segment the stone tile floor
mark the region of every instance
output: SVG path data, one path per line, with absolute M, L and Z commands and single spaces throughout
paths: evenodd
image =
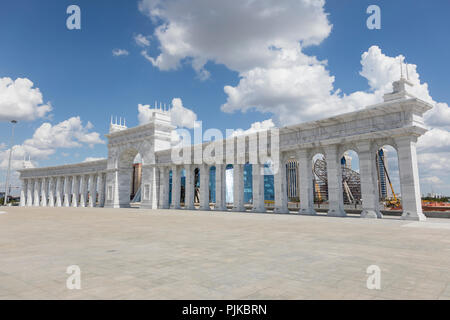
M 404 221 L 391 218 L 379 220 L 366 220 L 355 217 L 337 218 L 313 216 L 219 212 L 86 208 L 36 208 L 2 207 L 0 218 L 0 299 L 450 299 L 450 219 L 430 219 L 422 223 Z M 66 289 L 66 267 L 77 264 L 81 269 L 81 290 Z M 381 270 L 381 290 L 370 290 L 365 286 L 368 275 L 366 270 L 369 265 L 378 265 Z

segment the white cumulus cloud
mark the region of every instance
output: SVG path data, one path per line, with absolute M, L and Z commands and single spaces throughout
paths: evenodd
M 88 122 L 85 126 L 79 117 L 73 117 L 54 125 L 47 122 L 38 127 L 31 138 L 26 140 L 22 144 L 13 146 L 13 152 L 12 165 L 13 169 L 18 169 L 22 167 L 24 158 L 30 157 L 33 161 L 45 159 L 54 154 L 59 148 L 63 149 L 78 148 L 86 145 L 92 147 L 97 144 L 102 144 L 106 143 L 100 137 L 99 133 L 91 131 L 93 125 Z M 7 169 L 9 150 L 4 146 L 0 150 L 0 169 Z
M 139 46 L 143 47 L 147 47 L 151 45 L 150 44 L 149 37 L 147 37 L 141 34 L 138 34 L 134 36 L 135 43 Z
M 271 64 L 279 48 L 286 49 L 296 47 L 296 43 L 301 42 L 303 46 L 319 43 L 330 34 L 331 27 L 323 8 L 324 0 L 289 0 L 233 1 L 211 0 L 206 3 L 202 0 L 183 1 L 177 0 L 160 1 L 156 0 L 141 0 L 139 4 L 140 10 L 158 24 L 154 34 L 160 45 L 160 54 L 156 57 L 149 59 L 153 65 L 163 70 L 177 69 L 183 59 L 189 58 L 189 62 L 196 71 L 202 74 L 206 63 L 210 61 L 225 65 L 230 69 L 243 72 L 260 66 Z
M 52 109 L 50 103 L 44 103 L 42 94 L 39 88 L 34 88 L 34 83 L 30 80 L 26 78 L 17 78 L 15 81 L 8 77 L 0 78 L 0 121 L 18 120 L 19 121 L 31 121 L 36 119 L 45 117 Z
M 113 57 L 114 56 L 125 56 L 129 55 L 129 52 L 127 50 L 123 49 L 116 49 L 118 48 L 112 50 Z

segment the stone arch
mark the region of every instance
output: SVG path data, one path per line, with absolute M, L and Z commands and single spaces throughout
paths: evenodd
M 290 154 L 286 156 L 286 160 L 284 164 L 286 172 L 286 188 L 287 198 L 288 202 L 299 203 L 299 163 L 294 154 Z
M 216 203 L 216 182 L 215 184 L 216 178 L 216 167 L 215 165 L 211 165 L 209 169 L 209 178 L 210 176 L 209 183 L 209 194 L 210 202 L 215 204 L 214 205 L 215 207 Z
M 341 167 L 343 198 L 344 205 L 355 205 L 355 207 L 361 203 L 361 185 L 359 167 L 359 157 L 358 152 L 354 150 L 355 148 L 349 145 L 348 148 L 340 148 L 345 150 L 340 152 L 339 156 Z
M 200 192 L 201 184 L 200 167 L 198 166 L 194 166 L 192 170 L 193 170 L 193 174 L 194 180 L 193 178 L 194 186 L 194 206 L 199 206 L 200 204 Z
M 314 150 L 311 155 L 311 160 L 313 176 L 313 195 L 314 203 L 318 205 L 319 207 L 323 204 L 328 203 L 328 185 L 327 180 L 326 161 L 325 154 L 323 150 Z
M 225 202 L 227 206 L 234 203 L 234 196 L 233 192 L 234 178 L 233 176 L 234 168 L 233 164 L 225 164 Z
M 380 202 L 384 207 L 384 209 L 402 209 L 401 195 L 400 170 L 397 146 L 393 140 L 389 139 L 384 139 L 375 143 L 377 177 L 378 193 Z
M 244 204 L 251 204 L 253 201 L 253 194 L 252 190 L 253 186 L 252 179 L 253 174 L 253 170 L 252 163 L 251 165 L 248 161 L 244 164 L 243 169 L 244 189 Z

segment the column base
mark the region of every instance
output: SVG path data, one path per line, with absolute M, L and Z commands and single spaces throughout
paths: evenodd
M 157 209 L 157 207 L 150 204 L 141 204 L 139 207 L 139 209 L 149 209 L 154 210 L 152 209 Z M 129 205 L 128 207 L 130 207 Z
M 243 212 L 247 211 L 245 209 L 245 207 L 241 206 L 243 207 L 233 207 L 231 211 L 236 212 Z
M 342 209 L 330 209 L 327 214 L 328 216 L 337 217 L 345 217 L 347 216 L 346 212 Z
M 426 216 L 421 212 L 417 212 L 403 211 L 403 213 L 401 217 L 404 220 L 424 221 L 426 221 Z
M 276 208 L 272 211 L 275 213 L 280 214 L 285 214 L 289 213 L 289 212 L 288 208 Z
M 383 218 L 382 213 L 378 211 L 368 209 L 364 209 L 361 213 L 360 217 L 362 218 L 373 219 L 379 219 Z
M 130 208 L 130 204 L 105 204 L 104 208 L 112 208 L 116 209 L 121 208 Z M 93 208 L 95 207 L 91 207 L 89 208 Z
M 215 205 L 214 210 L 215 211 L 227 211 L 227 208 L 224 206 L 218 206 L 216 207 Z
M 184 209 L 185 210 L 195 210 L 195 206 L 193 205 L 187 205 L 189 206 L 185 206 Z
M 178 210 L 181 209 L 181 206 L 177 205 L 179 206 L 170 206 L 169 208 L 174 210 Z
M 252 208 L 251 212 L 256 213 L 265 213 L 266 211 L 267 210 L 263 207 L 264 208 Z
M 316 211 L 312 208 L 303 208 L 305 209 L 300 209 L 298 213 L 304 215 L 317 215 Z

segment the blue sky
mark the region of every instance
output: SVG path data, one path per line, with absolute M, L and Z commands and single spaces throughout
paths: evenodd
M 108 130 L 110 114 L 125 117 L 129 126 L 138 125 L 138 104 L 153 104 L 155 100 L 170 103 L 173 98 L 180 98 L 184 107 L 192 110 L 203 123 L 203 128 L 249 128 L 252 123 L 273 118 L 276 125 L 288 124 L 285 115 L 276 108 L 291 110 L 288 102 L 282 106 L 274 104 L 272 113 L 270 107 L 246 108 L 245 103 L 251 104 L 257 100 L 254 96 L 245 98 L 228 108 L 232 113 L 222 111 L 221 106 L 227 103 L 228 94 L 223 90 L 225 86 L 237 87 L 245 73 L 256 68 L 252 66 L 235 66 L 240 64 L 228 57 L 213 52 L 202 67 L 209 72 L 209 78 L 203 81 L 191 64 L 192 58 L 189 53 L 181 57 L 179 66 L 174 70 L 167 70 L 148 61 L 141 53 L 146 49 L 148 56 L 157 57 L 163 50 L 155 30 L 169 15 L 150 18 L 146 12 L 138 9 L 138 1 L 26 1 L 3 1 L 0 5 L 0 78 L 27 78 L 41 91 L 44 102 L 52 105 L 52 111 L 31 121 L 21 121 L 17 127 L 15 143 L 20 144 L 32 137 L 35 130 L 45 122 L 55 125 L 72 117 L 80 116 L 83 126 L 89 121 L 93 124 L 86 131 L 99 133 L 101 140 Z M 327 21 L 332 27 L 326 35 L 321 35 L 320 43 L 301 47 L 302 54 L 327 62 L 325 71 L 334 77 L 333 91 L 340 89 L 348 95 L 356 91 L 373 92 L 381 88 L 371 88 L 365 78 L 361 76 L 361 55 L 372 46 L 378 46 L 386 57 L 405 56 L 407 61 L 417 66 L 420 81 L 428 84 L 428 92 L 434 102 L 446 103 L 450 101 L 447 72 L 449 68 L 448 55 L 450 44 L 448 40 L 450 3 L 446 0 L 424 1 L 396 1 L 328 0 L 323 7 Z M 88 157 L 106 157 L 106 145 L 95 143 L 92 148 L 85 142 L 78 148 L 56 148 L 50 156 L 35 159 L 40 166 L 82 161 Z M 66 25 L 66 7 L 76 3 L 81 9 L 81 30 L 67 30 Z M 366 26 L 366 7 L 376 3 L 381 9 L 381 30 L 369 30 Z M 10 127 L 3 116 L 0 127 L 1 143 L 9 144 Z M 150 46 L 141 48 L 133 39 L 139 33 L 149 38 Z M 211 33 L 208 41 L 232 42 L 233 34 L 225 35 L 226 40 Z M 449 180 L 439 177 L 438 187 L 450 193 Z M 113 56 L 112 50 L 117 48 L 129 51 L 127 56 Z M 424 177 L 432 182 L 437 173 L 425 170 Z M 299 113 L 299 121 L 313 120 L 316 116 L 305 117 Z M 450 148 L 446 139 L 442 153 L 446 155 Z M 300 22 L 294 19 L 291 26 L 301 28 Z M 205 4 L 201 1 L 193 1 L 192 6 Z M 448 133 L 448 127 L 445 123 L 440 128 Z M 145 1 L 151 6 L 155 1 Z M 272 20 L 273 25 L 278 24 L 278 20 Z M 285 1 L 288 7 L 292 1 Z

